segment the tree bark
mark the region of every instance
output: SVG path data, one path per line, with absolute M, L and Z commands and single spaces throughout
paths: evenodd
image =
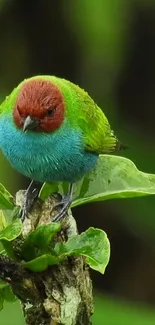
M 34 204 L 30 216 L 24 220 L 22 233 L 13 243 L 13 247 L 14 251 L 18 257 L 18 262 L 12 260 L 5 256 L 0 256 L 0 278 L 6 281 L 9 281 L 12 288 L 13 293 L 20 299 L 25 319 L 26 325 L 91 325 L 91 316 L 93 312 L 92 281 L 91 281 L 88 268 L 83 257 L 71 257 L 67 258 L 62 262 L 57 265 L 52 266 L 43 272 L 33 272 L 22 267 L 21 250 L 25 239 L 30 232 L 35 229 L 37 225 L 50 223 L 52 206 L 58 201 L 58 197 L 50 197 L 44 202 L 38 199 Z M 62 231 L 56 237 L 56 241 L 63 241 L 77 234 L 77 228 L 75 220 L 72 215 L 71 210 L 69 210 L 68 213 L 62 222 Z M 16 204 L 22 206 L 23 203 L 24 191 L 19 191 L 16 196 Z

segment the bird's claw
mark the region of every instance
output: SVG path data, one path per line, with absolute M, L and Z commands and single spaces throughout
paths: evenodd
M 22 223 L 28 215 L 28 211 L 29 212 L 26 206 L 23 206 L 23 209 L 22 207 L 19 213 L 19 218 L 21 219 Z
M 68 193 L 67 195 L 61 196 L 61 200 L 59 202 L 55 202 L 53 208 L 52 209 L 52 213 L 54 209 L 55 210 L 57 207 L 61 206 L 65 206 L 64 205 L 71 201 L 70 196 Z
M 52 209 L 52 212 L 56 209 L 60 207 L 61 207 L 61 208 L 57 215 L 52 218 L 52 222 L 54 221 L 56 222 L 63 218 L 66 213 L 68 210 L 71 204 L 72 200 L 70 196 L 71 195 L 65 195 L 67 196 L 63 196 L 60 202 L 55 203 Z
M 40 188 L 41 188 L 41 184 L 39 182 L 39 184 L 33 181 L 32 181 L 29 186 L 25 193 L 24 198 L 24 202 L 23 207 L 20 212 L 19 216 L 22 222 L 24 221 L 30 211 L 34 201 L 38 196 Z
M 61 200 L 60 201 L 55 203 L 52 209 L 52 212 L 59 207 L 61 207 L 60 212 L 59 210 L 58 214 L 51 219 L 52 222 L 57 222 L 59 221 L 64 217 L 68 210 L 72 202 L 73 186 L 73 184 L 71 184 L 69 193 L 66 195 L 62 196 Z

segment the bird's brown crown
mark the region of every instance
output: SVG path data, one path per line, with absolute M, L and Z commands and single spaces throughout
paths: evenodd
M 62 123 L 64 119 L 64 103 L 63 96 L 57 86 L 49 81 L 41 79 L 32 79 L 24 82 L 19 91 L 15 106 L 13 110 L 13 115 L 14 121 L 17 127 L 23 128 L 25 120 L 29 115 L 33 120 L 37 121 L 35 131 L 41 131 L 48 132 L 53 131 L 59 127 Z

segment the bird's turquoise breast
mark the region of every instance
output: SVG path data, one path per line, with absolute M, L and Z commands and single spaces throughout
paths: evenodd
M 42 182 L 65 181 L 74 182 L 81 178 L 89 171 L 94 168 L 98 157 L 98 155 L 91 153 L 85 152 L 82 136 L 79 130 L 75 130 L 70 127 L 67 122 L 63 122 L 63 126 L 53 133 L 48 133 L 30 132 L 24 133 L 15 127 L 11 117 L 7 116 L 0 116 L 0 147 L 4 154 L 12 165 L 14 167 L 21 173 L 30 178 Z

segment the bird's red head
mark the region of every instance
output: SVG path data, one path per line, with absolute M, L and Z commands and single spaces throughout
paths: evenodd
M 22 86 L 19 92 L 13 112 L 13 116 L 16 126 L 23 129 L 23 131 L 30 130 L 36 131 L 51 132 L 58 128 L 62 123 L 64 119 L 64 104 L 63 97 L 59 89 L 54 84 L 49 81 L 40 78 L 38 79 L 32 79 L 25 82 Z

